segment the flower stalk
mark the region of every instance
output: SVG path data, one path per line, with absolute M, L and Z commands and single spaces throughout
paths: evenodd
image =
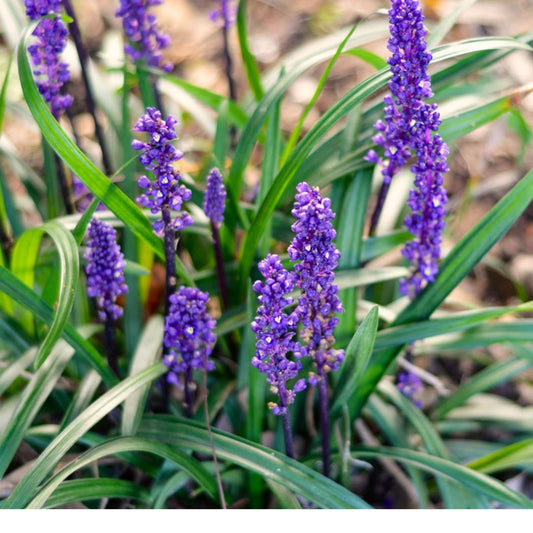
M 98 118 L 94 96 L 88 73 L 88 56 L 84 45 L 82 39 L 76 15 L 70 0 L 62 0 L 65 11 L 70 18 L 69 29 L 75 45 L 80 64 L 82 80 L 84 85 L 87 108 L 93 120 L 95 135 L 100 147 L 102 158 L 103 169 L 107 176 L 111 176 L 113 173 L 111 158 L 105 140 L 103 129 Z
M 299 288 L 301 292 L 295 312 L 301 324 L 300 335 L 303 353 L 312 358 L 316 369 L 316 374 L 312 374 L 308 380 L 309 384 L 318 387 L 319 414 L 322 444 L 323 474 L 330 476 L 330 436 L 329 403 L 327 376 L 329 372 L 337 370 L 344 358 L 344 351 L 335 349 L 333 332 L 340 319 L 334 315 L 342 312 L 343 308 L 338 295 L 338 288 L 334 281 L 334 270 L 337 266 L 340 255 L 333 242 L 336 236 L 332 222 L 335 216 L 331 208 L 331 199 L 322 197 L 317 187 L 311 188 L 307 183 L 303 182 L 298 185 L 292 214 L 297 219 L 291 228 L 295 236 L 288 249 L 289 258 L 295 263 L 294 272 L 295 287 Z
M 99 318 L 104 323 L 107 355 L 110 368 L 119 378 L 118 353 L 115 334 L 115 322 L 123 315 L 123 310 L 116 302 L 117 298 L 127 292 L 127 287 L 125 283 L 124 270 L 125 262 L 119 246 L 116 242 L 116 231 L 103 221 L 93 218 L 89 224 L 88 233 L 88 240 L 85 255 L 87 262 L 86 268 L 88 296 L 95 299 Z

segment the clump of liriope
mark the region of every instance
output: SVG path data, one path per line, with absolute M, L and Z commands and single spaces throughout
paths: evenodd
M 85 256 L 87 263 L 85 271 L 87 276 L 87 288 L 88 296 L 95 299 L 99 318 L 105 324 L 106 346 L 109 365 L 116 375 L 119 376 L 117 349 L 115 338 L 115 322 L 123 315 L 123 310 L 116 302 L 118 297 L 127 292 L 127 286 L 125 282 L 124 271 L 125 262 L 119 246 L 116 241 L 116 233 L 115 229 L 99 219 L 92 219 L 88 228 L 88 238 Z
M 339 320 L 336 315 L 344 310 L 338 296 L 338 288 L 334 281 L 334 270 L 337 266 L 340 255 L 333 242 L 336 236 L 332 223 L 335 216 L 330 206 L 330 200 L 321 196 L 317 187 L 312 188 L 305 182 L 299 184 L 292 213 L 297 220 L 291 228 L 295 236 L 288 249 L 289 256 L 294 265 L 294 271 L 289 273 L 282 266 L 277 256 L 269 256 L 259 264 L 260 271 L 265 277 L 265 283 L 256 282 L 253 289 L 261 293 L 258 317 L 252 325 L 258 339 L 255 358 L 252 363 L 267 374 L 280 398 L 280 405 L 273 404 L 274 414 L 285 414 L 295 395 L 285 392 L 285 381 L 297 377 L 302 367 L 300 359 L 306 356 L 312 359 L 315 370 L 308 379 L 308 384 L 318 387 L 320 420 L 322 439 L 323 473 L 329 476 L 330 464 L 328 373 L 337 370 L 344 357 L 344 351 L 334 348 L 334 330 Z M 288 295 L 294 288 L 300 291 L 298 302 L 292 313 L 287 314 L 282 310 L 294 302 Z M 301 378 L 294 387 L 295 391 L 303 390 L 305 383 Z M 292 352 L 296 360 L 287 360 L 286 352 Z M 292 340 L 298 330 L 300 337 L 300 343 Z M 287 414 L 283 425 L 290 424 Z

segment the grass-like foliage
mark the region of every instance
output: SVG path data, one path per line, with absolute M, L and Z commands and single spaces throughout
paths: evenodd
M 533 197 L 533 175 L 527 155 L 533 136 L 521 101 L 529 92 L 510 71 L 508 58 L 533 51 L 533 34 L 472 36 L 457 41 L 453 29 L 472 1 L 457 2 L 453 10 L 424 19 L 418 0 L 393 0 L 383 9 L 319 37 L 312 33 L 268 68 L 256 58 L 252 44 L 253 2 L 217 0 L 203 19 L 220 38 L 217 64 L 224 80 L 220 90 L 192 82 L 172 60 L 172 40 L 159 29 L 160 2 L 117 2 L 112 38 L 124 41 L 125 54 L 91 53 L 75 1 L 0 2 L 4 61 L 0 84 L 0 509 L 77 507 L 110 508 L 533 508 L 527 489 L 533 458 L 531 405 L 516 392 L 533 364 L 530 292 L 491 251 L 525 213 Z M 469 149 L 486 150 L 496 127 L 517 142 L 507 169 L 517 177 L 476 210 L 476 180 L 460 188 L 462 160 Z M 485 293 L 465 295 L 476 273 L 496 272 L 512 289 L 512 297 L 495 303 Z M 295 118 L 284 115 L 301 78 L 316 83 Z M 349 88 L 329 93 L 340 64 L 353 66 Z M 18 126 L 38 142 L 21 153 Z M 172 28 L 188 23 L 176 13 Z M 468 231 L 459 229 L 467 213 Z

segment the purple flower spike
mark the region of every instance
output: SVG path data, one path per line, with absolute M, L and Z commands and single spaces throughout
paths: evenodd
M 132 44 L 125 45 L 125 52 L 135 61 L 139 60 L 144 58 L 147 64 L 152 67 L 161 68 L 166 71 L 172 70 L 172 65 L 168 63 L 162 65 L 162 55 L 161 50 L 165 48 L 170 44 L 170 40 L 169 36 L 158 31 L 156 17 L 152 14 L 148 13 L 148 8 L 154 6 L 161 4 L 163 0 L 120 0 L 120 6 L 116 12 L 116 16 L 121 17 L 125 34 Z
M 424 98 L 431 97 L 430 78 L 426 71 L 432 56 L 426 49 L 424 19 L 417 0 L 392 0 L 392 5 L 389 11 L 390 33 L 388 48 L 392 53 L 388 61 L 391 68 L 392 76 L 389 86 L 392 96 L 388 95 L 384 98 L 385 110 L 385 121 L 378 120 L 374 126 L 378 133 L 372 138 L 376 144 L 383 147 L 385 151 L 385 160 L 380 160 L 373 149 L 368 153 L 366 159 L 371 162 L 379 162 L 383 165 L 382 172 L 384 181 L 388 183 L 397 172 L 405 165 L 411 154 L 410 140 L 417 130 L 417 118 Z
M 433 282 L 438 271 L 443 229 L 445 225 L 445 206 L 447 202 L 447 194 L 442 185 L 443 181 L 443 175 L 448 169 L 446 162 L 448 147 L 437 133 L 432 137 L 428 126 L 425 137 L 417 140 L 417 162 L 410 168 L 415 175 L 415 188 L 410 191 L 408 202 L 411 212 L 405 219 L 405 225 L 415 239 L 406 243 L 402 252 L 411 264 L 411 273 L 409 278 L 401 280 L 400 285 L 401 293 L 412 298 L 428 283 Z
M 299 343 L 292 340 L 296 332 L 297 318 L 295 314 L 287 314 L 283 309 L 293 303 L 293 298 L 287 295 L 293 290 L 293 283 L 290 275 L 283 267 L 277 255 L 270 254 L 258 264 L 258 268 L 266 281 L 256 281 L 253 286 L 254 291 L 259 293 L 258 299 L 260 304 L 256 318 L 251 324 L 251 328 L 257 338 L 256 353 L 251 362 L 260 372 L 267 374 L 267 380 L 271 386 L 271 391 L 279 396 L 279 405 L 272 402 L 269 405 L 275 415 L 282 415 L 286 413 L 289 405 L 294 401 L 295 393 L 306 388 L 305 380 L 301 379 L 296 382 L 292 390 L 287 388 L 287 382 L 297 377 L 302 367 L 300 360 L 292 361 L 287 356 L 287 352 L 292 352 L 297 360 L 302 356 Z
M 122 316 L 123 312 L 122 308 L 116 304 L 117 297 L 127 292 L 123 270 L 124 270 L 125 262 L 119 246 L 116 242 L 116 231 L 106 223 L 97 219 L 92 219 L 88 229 L 88 241 L 85 256 L 87 260 L 86 271 L 89 297 L 95 298 L 100 319 L 104 321 L 108 319 L 115 320 Z
M 209 371 L 214 368 L 214 362 L 209 359 L 216 341 L 216 337 L 213 331 L 217 323 L 207 312 L 208 294 L 195 288 L 181 286 L 170 298 L 170 305 L 168 314 L 165 320 L 164 337 L 164 344 L 170 351 L 164 358 L 164 363 L 170 368 L 167 377 L 168 381 L 183 388 L 189 380 L 193 369 L 204 369 Z
M 385 97 L 385 121 L 379 120 L 374 126 L 377 132 L 373 139 L 376 144 L 384 148 L 384 160 L 380 158 L 374 150 L 370 150 L 366 157 L 368 161 L 381 164 L 384 186 L 388 185 L 393 177 L 414 154 L 416 162 L 410 167 L 415 176 L 415 189 L 411 191 L 408 202 L 412 213 L 405 218 L 405 225 L 415 238 L 404 247 L 403 254 L 411 264 L 412 272 L 407 280 L 401 280 L 400 292 L 412 298 L 428 283 L 434 281 L 437 272 L 447 196 L 442 184 L 444 174 L 448 169 L 446 163 L 448 148 L 437 133 L 440 123 L 440 117 L 435 104 L 429 104 L 424 101 L 433 96 L 430 77 L 427 70 L 432 57 L 426 48 L 424 18 L 418 0 L 393 0 L 389 11 L 390 33 L 388 48 L 392 54 L 388 61 L 391 67 L 392 77 L 389 86 L 391 94 Z
M 38 41 L 28 47 L 37 87 L 45 100 L 49 104 L 52 115 L 57 119 L 72 103 L 72 96 L 61 93 L 62 86 L 70 79 L 68 64 L 60 61 L 60 56 L 66 46 L 68 32 L 60 16 L 52 19 L 43 19 L 37 25 L 32 34 Z M 60 1 L 31 1 L 25 0 L 26 15 L 32 20 L 36 20 L 42 16 L 59 12 L 61 5 Z
M 321 196 L 317 187 L 311 188 L 305 182 L 298 184 L 295 204 L 292 213 L 297 220 L 292 226 L 292 231 L 296 234 L 288 249 L 289 258 L 295 262 L 294 273 L 295 285 L 302 291 L 295 311 L 304 326 L 300 336 L 306 346 L 306 354 L 312 356 L 317 367 L 319 376 L 327 372 L 337 370 L 344 357 L 344 351 L 334 349 L 334 330 L 339 320 L 334 314 L 342 312 L 343 308 L 338 296 L 338 288 L 334 281 L 334 270 L 337 266 L 340 255 L 333 242 L 336 235 L 332 222 L 335 216 L 330 207 L 330 200 Z M 312 386 L 317 383 L 317 378 L 312 377 L 309 382 Z
M 398 376 L 397 388 L 401 393 L 403 395 L 412 401 L 414 405 L 421 409 L 422 403 L 418 398 L 417 400 L 417 396 L 423 389 L 423 384 L 420 378 L 415 374 L 406 370 L 400 372 Z
M 230 0 L 214 0 L 219 3 L 219 8 L 212 10 L 209 14 L 209 19 L 218 24 L 225 29 L 228 29 L 234 23 L 236 16 L 236 8 Z
M 214 167 L 210 172 L 207 178 L 207 186 L 204 198 L 203 208 L 206 215 L 209 219 L 216 223 L 221 224 L 224 219 L 224 214 L 226 194 L 226 190 L 224 185 L 222 176 L 218 168 Z
M 134 127 L 135 131 L 147 133 L 150 141 L 144 143 L 135 139 L 132 143 L 132 147 L 136 150 L 144 150 L 139 159 L 148 170 L 153 172 L 154 178 L 152 182 L 146 175 L 139 178 L 138 185 L 145 190 L 138 199 L 138 203 L 142 206 L 150 209 L 154 215 L 168 209 L 176 213 L 170 225 L 178 231 L 193 223 L 192 217 L 186 212 L 181 210 L 183 202 L 191 199 L 191 190 L 179 183 L 182 175 L 174 168 L 173 163 L 184 156 L 169 142 L 176 138 L 174 127 L 177 121 L 171 116 L 163 120 L 160 111 L 154 108 L 147 108 L 146 113 L 139 119 Z M 164 228 L 164 224 L 162 219 L 153 222 L 153 227 L 157 234 L 162 235 Z

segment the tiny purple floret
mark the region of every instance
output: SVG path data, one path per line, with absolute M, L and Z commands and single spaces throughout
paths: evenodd
M 416 407 L 421 408 L 422 404 L 421 400 L 417 398 L 418 394 L 423 390 L 423 384 L 419 376 L 407 370 L 402 370 L 398 376 L 397 388 L 405 397 L 411 400 Z
M 237 11 L 236 7 L 231 0 L 215 0 L 220 6 L 212 10 L 209 14 L 210 20 L 216 23 L 226 30 L 231 27 L 231 26 L 235 21 Z

